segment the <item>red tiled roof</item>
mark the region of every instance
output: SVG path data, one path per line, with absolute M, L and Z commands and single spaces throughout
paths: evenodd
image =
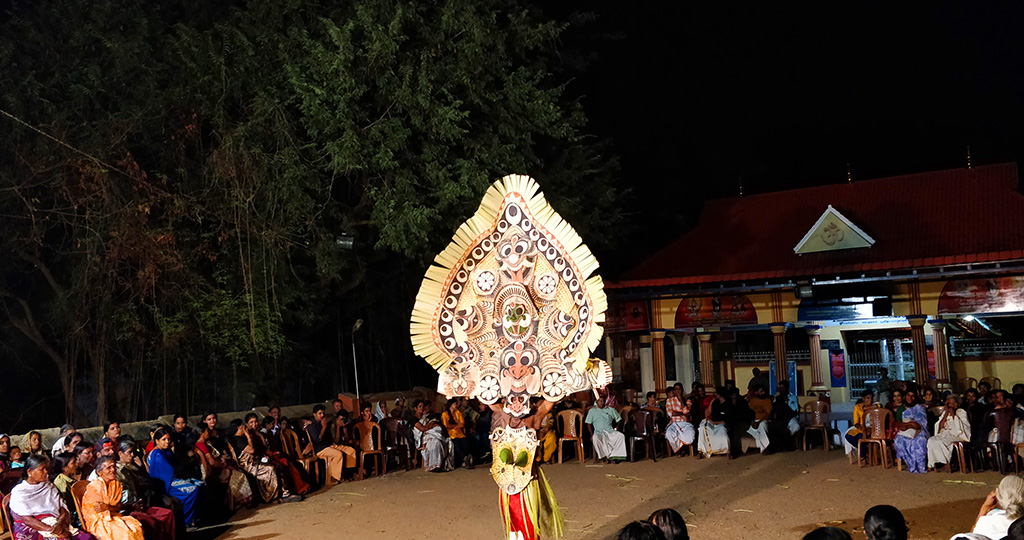
M 1017 192 L 1017 167 L 1013 162 L 979 167 L 932 172 L 717 200 L 706 203 L 697 226 L 606 286 L 610 288 L 649 287 L 718 282 L 823 276 L 1019 259 L 1024 258 L 1024 195 Z M 830 205 L 875 240 L 873 247 L 798 255 L 792 250 Z

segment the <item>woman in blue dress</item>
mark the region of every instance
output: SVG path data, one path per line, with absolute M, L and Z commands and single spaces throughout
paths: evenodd
M 927 441 L 929 436 L 927 418 L 927 412 L 923 404 L 918 402 L 917 390 L 907 389 L 904 393 L 904 401 L 907 407 L 903 412 L 901 421 L 896 423 L 897 434 L 894 442 L 896 450 L 897 458 L 907 465 L 909 471 L 913 473 L 927 473 Z
M 174 478 L 175 456 L 170 449 L 171 441 L 171 434 L 169 429 L 163 427 L 156 430 L 153 437 L 155 447 L 148 457 L 149 473 L 151 477 L 161 481 L 167 494 L 182 502 L 186 525 L 190 527 L 194 526 L 198 520 L 198 503 L 201 489 L 204 485 L 202 481 L 186 478 Z

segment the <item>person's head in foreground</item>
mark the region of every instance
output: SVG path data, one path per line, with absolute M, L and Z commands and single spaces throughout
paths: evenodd
M 864 518 L 864 532 L 867 540 L 906 540 L 909 532 L 903 514 L 896 508 L 889 505 L 877 505 L 867 511 Z
M 999 508 L 1005 511 L 1009 520 L 1015 520 L 1024 516 L 1024 479 L 1018 476 L 1013 475 L 1004 477 L 999 484 L 995 491 L 996 495 L 996 502 Z
M 842 529 L 834 527 L 821 527 L 812 531 L 803 537 L 803 540 L 852 540 L 851 535 Z
M 665 536 L 660 528 L 649 521 L 635 521 L 628 524 L 620 530 L 616 540 L 666 540 Z
M 652 523 L 661 530 L 666 540 L 689 540 L 687 528 L 684 519 L 676 510 L 669 508 L 664 508 L 656 511 L 649 516 L 648 521 Z

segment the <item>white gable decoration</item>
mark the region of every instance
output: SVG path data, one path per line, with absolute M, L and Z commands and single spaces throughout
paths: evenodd
M 854 224 L 833 207 L 830 205 L 795 247 L 794 252 L 799 255 L 807 253 L 871 247 L 876 241 Z

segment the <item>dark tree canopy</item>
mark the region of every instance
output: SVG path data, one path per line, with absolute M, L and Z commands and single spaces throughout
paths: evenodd
M 95 2 L 17 2 L 0 22 L 0 110 L 0 181 L 0 328 L 5 376 L 0 383 L 0 425 L 12 425 L 31 402 L 59 404 L 21 422 L 98 422 L 112 417 L 130 420 L 181 410 L 322 399 L 343 388 L 351 390 L 351 324 L 358 317 L 368 322 L 356 336 L 363 391 L 380 391 L 433 383 L 429 367 L 412 356 L 406 332 L 413 294 L 425 268 L 493 181 L 509 172 L 537 177 L 554 207 L 570 220 L 599 256 L 622 236 L 615 163 L 606 146 L 587 136 L 584 111 L 565 91 L 564 36 L 573 29 L 515 1 L 484 0 L 425 3 L 394 0 L 237 2 Z M 356 237 L 355 250 L 339 249 L 341 235 Z

